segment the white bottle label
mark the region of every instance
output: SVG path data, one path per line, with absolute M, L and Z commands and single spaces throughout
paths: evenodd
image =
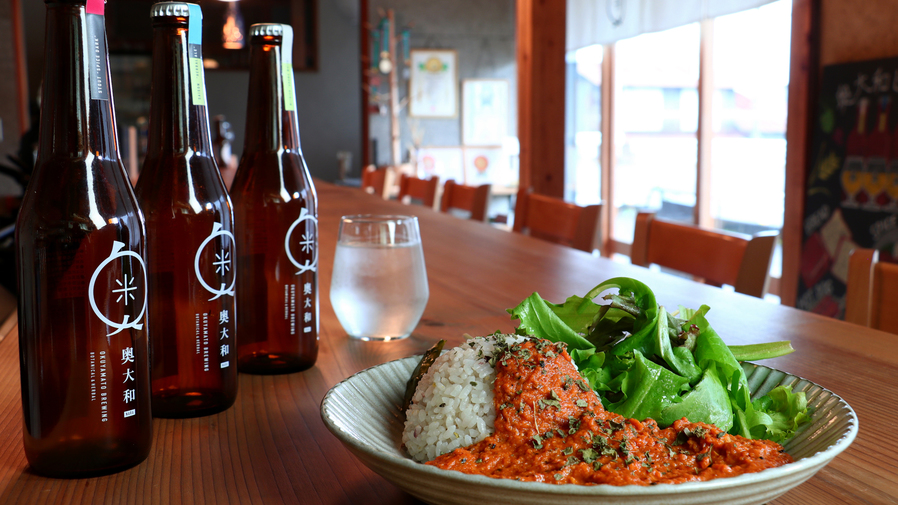
M 318 256 L 317 238 L 318 232 L 318 222 L 316 217 L 309 213 L 307 209 L 303 208 L 298 219 L 292 223 L 286 234 L 284 244 L 286 253 L 290 262 L 299 269 L 295 275 L 299 275 L 307 271 L 317 272 Z M 304 223 L 300 233 L 302 233 L 299 242 L 301 249 L 303 253 L 312 253 L 312 259 L 301 263 L 295 258 L 291 249 L 291 237 L 296 229 L 302 223 Z
M 200 284 L 210 293 L 214 295 L 209 301 L 217 299 L 223 296 L 234 296 L 236 277 L 233 273 L 233 261 L 234 257 L 233 248 L 236 239 L 232 233 L 224 229 L 222 223 L 215 223 L 212 232 L 200 245 L 195 255 L 195 273 Z M 208 246 L 218 237 L 222 237 L 220 248 L 214 252 L 215 260 L 213 264 L 218 278 L 212 281 L 211 286 L 203 277 L 200 266 L 203 251 Z M 230 276 L 230 284 L 225 280 Z M 224 240 L 225 236 L 230 240 Z M 219 286 L 217 289 L 212 286 Z
M 89 300 L 93 311 L 97 317 L 110 327 L 116 329 L 106 336 L 114 335 L 126 329 L 142 330 L 143 326 L 140 322 L 145 314 L 147 300 L 145 287 L 147 283 L 146 268 L 143 258 L 139 254 L 125 249 L 122 242 L 114 241 L 110 255 L 94 271 L 89 286 Z M 110 292 L 108 296 L 116 303 L 121 303 L 126 307 L 131 306 L 141 306 L 139 313 L 132 321 L 127 313 L 121 322 L 113 321 L 100 311 L 96 302 L 95 291 L 96 282 L 100 274 L 106 267 L 115 262 L 134 261 L 140 265 L 140 272 L 123 273 L 121 277 L 114 279 L 114 283 L 110 287 Z

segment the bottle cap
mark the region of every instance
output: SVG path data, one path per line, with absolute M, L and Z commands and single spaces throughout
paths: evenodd
M 251 37 L 258 36 L 283 36 L 285 25 L 277 23 L 258 23 L 250 26 L 249 34 Z
M 189 8 L 191 4 L 180 2 L 160 2 L 154 4 L 151 9 L 151 17 L 189 17 Z

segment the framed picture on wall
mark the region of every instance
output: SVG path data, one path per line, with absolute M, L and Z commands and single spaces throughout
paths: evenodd
M 411 49 L 410 54 L 409 103 L 409 115 L 413 117 L 432 118 L 452 118 L 457 117 L 458 106 L 457 65 L 457 53 L 453 50 Z
M 441 181 L 452 179 L 460 183 L 464 183 L 465 179 L 465 175 L 463 153 L 461 147 L 421 147 L 417 152 L 417 169 L 418 177 L 425 178 L 431 177 L 435 175 L 440 177 Z
M 509 81 L 504 79 L 465 79 L 462 86 L 462 96 L 463 112 L 462 117 L 463 145 L 468 146 L 493 146 L 502 144 L 504 138 L 507 134 L 509 118 Z

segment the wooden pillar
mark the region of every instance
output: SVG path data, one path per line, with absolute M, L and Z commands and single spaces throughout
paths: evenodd
M 18 107 L 18 120 L 20 133 L 26 132 L 30 127 L 29 98 L 28 94 L 27 65 L 25 50 L 24 23 L 22 8 L 22 0 L 11 0 L 11 14 L 12 34 L 15 70 L 16 96 Z
M 359 0 L 359 25 L 361 77 L 361 84 L 360 88 L 361 100 L 361 139 L 362 143 L 361 148 L 361 170 L 371 163 L 370 143 L 369 132 L 369 97 L 370 71 L 372 63 L 370 55 L 370 28 L 368 8 L 368 0 Z
M 388 9 L 387 12 L 389 24 L 388 48 L 390 60 L 393 64 L 392 69 L 389 73 L 390 97 L 390 122 L 391 156 L 393 165 L 398 167 L 402 162 L 402 158 L 400 136 L 400 115 L 399 92 L 398 75 L 400 63 L 398 59 L 396 48 L 396 31 L 394 9 Z
M 794 307 L 797 294 L 802 248 L 805 193 L 808 163 L 812 158 L 810 152 L 814 117 L 816 110 L 820 38 L 819 34 L 820 20 L 820 0 L 793 0 L 791 43 L 791 53 L 788 110 L 786 136 L 787 140 L 784 225 L 782 230 L 783 252 L 782 278 L 779 292 L 782 304 Z
M 614 142 L 614 91 L 615 79 L 614 44 L 608 44 L 604 46 L 604 51 L 601 74 L 601 108 L 603 112 L 600 126 L 602 142 L 600 149 L 601 195 L 602 207 L 600 217 L 600 228 L 602 232 L 600 251 L 603 256 L 611 257 L 615 251 L 614 245 L 613 234 L 616 211 L 613 195 L 615 157 Z
M 532 188 L 533 192 L 561 198 L 564 194 L 565 62 L 565 38 L 566 0 L 517 0 L 518 129 L 520 144 L 520 184 L 522 188 Z
M 712 117 L 714 89 L 713 74 L 713 43 L 714 19 L 705 19 L 701 21 L 700 67 L 698 87 L 699 101 L 699 113 L 697 133 L 698 141 L 696 191 L 696 203 L 693 210 L 694 224 L 704 227 L 710 228 L 714 226 L 711 210 L 712 148 L 714 134 L 713 130 Z

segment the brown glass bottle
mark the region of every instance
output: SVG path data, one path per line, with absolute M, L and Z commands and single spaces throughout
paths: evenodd
M 201 49 L 201 12 L 198 5 L 164 1 L 153 5 L 151 14 L 154 28 L 152 81 L 147 154 L 135 191 L 145 217 L 147 230 L 149 285 L 148 315 L 153 324 L 150 330 L 152 393 L 153 414 L 157 417 L 194 417 L 222 411 L 233 404 L 237 394 L 235 270 L 234 218 L 231 203 L 214 158 L 205 97 Z
M 317 267 L 318 251 L 317 196 L 300 148 L 291 60 L 293 30 L 286 24 L 257 24 L 250 27 L 250 77 L 244 150 L 231 190 L 237 228 L 238 271 L 237 276 L 237 303 L 240 316 L 237 327 L 239 366 L 240 372 L 259 373 L 289 373 L 309 368 L 316 362 L 318 350 L 318 290 Z
M 150 451 L 152 432 L 147 337 L 145 245 L 144 223 L 118 152 L 103 14 L 103 0 L 47 1 L 46 41 L 38 154 L 33 176 L 26 191 L 16 226 L 17 265 L 19 288 L 19 335 L 25 454 L 33 471 L 42 475 L 71 477 L 110 473 L 142 462 Z

